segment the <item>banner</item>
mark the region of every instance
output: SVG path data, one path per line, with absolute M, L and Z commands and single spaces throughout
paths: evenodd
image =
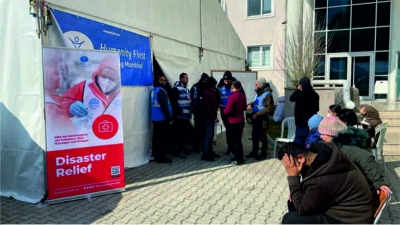
M 129 31 L 92 20 L 57 10 L 52 9 L 52 13 L 63 35 L 65 45 L 70 48 L 85 49 L 92 49 L 118 52 L 120 56 L 121 65 L 121 83 L 125 86 L 152 86 L 153 82 L 152 65 L 150 42 L 149 38 Z
M 45 105 L 46 144 L 47 150 L 46 154 L 47 168 L 48 192 L 49 201 L 58 199 L 83 196 L 92 193 L 124 188 L 124 162 L 122 116 L 121 80 L 120 71 L 120 59 L 119 54 L 112 52 L 55 48 L 43 48 L 43 62 Z

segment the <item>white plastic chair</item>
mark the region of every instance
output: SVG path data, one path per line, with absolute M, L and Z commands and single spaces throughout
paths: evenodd
M 295 129 L 296 131 L 295 121 L 294 117 L 287 117 L 282 121 L 281 128 L 281 136 L 277 138 L 275 138 L 274 151 L 274 159 L 276 156 L 276 151 L 277 143 L 280 142 L 288 143 L 293 141 L 295 137 Z M 284 132 L 285 124 L 287 124 L 288 131 L 287 136 L 288 137 L 284 137 Z
M 382 214 L 382 213 L 387 206 L 391 198 L 391 194 L 388 193 L 384 191 L 381 191 L 378 197 L 379 197 L 379 203 L 378 207 L 375 212 L 374 215 L 374 223 L 372 224 L 378 224 L 380 218 Z
M 379 136 L 377 140 L 374 139 L 372 143 L 375 143 L 376 140 L 376 148 L 372 149 L 372 152 L 377 162 L 378 160 L 378 150 L 380 153 L 382 162 L 385 173 L 386 171 L 386 167 L 383 150 L 383 146 L 386 132 L 388 124 L 386 121 L 385 123 L 381 124 L 376 127 L 375 128 L 375 138 L 379 133 Z

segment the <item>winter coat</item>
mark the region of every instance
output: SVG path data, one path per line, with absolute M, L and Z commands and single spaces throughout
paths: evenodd
M 307 170 L 303 165 L 302 176 L 302 181 L 300 181 L 300 176 L 288 176 L 288 183 L 291 198 L 297 212 L 301 215 L 305 216 L 310 215 L 325 214 L 344 223 L 364 224 L 373 222 L 374 207 L 373 200 L 373 196 L 370 190 L 367 182 L 354 164 L 333 144 L 320 142 L 315 142 L 310 148 L 317 150 L 317 155 Z
M 265 87 L 260 91 L 256 91 L 257 96 L 259 96 L 266 92 L 271 92 L 265 97 L 264 104 L 264 109 L 261 110 L 256 113 L 258 117 L 263 117 L 263 128 L 268 129 L 269 127 L 269 119 L 270 115 L 273 115 L 274 109 L 274 102 L 272 94 L 272 89 L 269 87 Z M 254 106 L 254 101 L 247 104 L 252 105 L 253 108 Z
M 305 147 L 308 149 L 312 143 L 319 141 L 323 141 L 322 140 L 320 136 L 322 135 L 318 132 L 318 128 L 312 128 L 309 133 L 306 139 L 305 143 Z
M 319 95 L 316 93 L 312 87 L 311 87 L 301 90 L 297 90 L 291 95 L 289 100 L 292 102 L 295 102 L 294 116 L 295 118 L 295 126 L 301 128 L 308 127 L 308 121 L 315 113 L 316 115 L 319 110 Z

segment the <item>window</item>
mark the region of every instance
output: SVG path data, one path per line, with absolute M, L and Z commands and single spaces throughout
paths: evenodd
M 256 67 L 262 68 L 266 68 L 271 69 L 272 67 L 271 47 L 271 45 L 265 45 L 261 46 L 249 46 L 247 50 L 248 54 L 247 61 L 248 59 L 249 67 L 253 67 L 258 68 Z
M 257 16 L 268 15 L 272 14 L 272 1 L 274 0 L 247 0 L 247 15 L 248 17 Z

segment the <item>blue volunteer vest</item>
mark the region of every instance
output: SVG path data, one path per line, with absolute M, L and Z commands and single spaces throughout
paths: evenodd
M 151 92 L 150 100 L 151 108 L 151 113 L 152 121 L 164 121 L 167 119 L 163 112 L 159 103 L 158 96 L 159 91 L 161 91 L 165 92 L 166 95 L 167 93 L 163 88 L 159 87 L 154 87 L 152 91 Z M 168 109 L 171 116 L 172 114 L 172 108 L 169 100 L 167 97 L 168 103 Z
M 180 84 L 175 87 L 178 89 L 179 93 L 178 102 L 177 102 L 179 106 L 183 109 L 182 113 L 177 115 L 176 117 L 178 118 L 187 119 L 191 119 L 191 106 L 192 100 L 191 100 L 189 91 L 187 87 L 183 87 L 182 84 Z
M 229 96 L 232 94 L 232 90 L 227 88 L 225 85 L 220 88 L 219 89 L 221 100 L 220 104 L 222 107 L 226 107 L 227 105 Z
M 266 96 L 271 93 L 269 92 L 265 92 L 259 96 L 255 95 L 254 101 L 252 109 L 252 113 L 256 113 L 261 110 L 265 108 L 264 104 Z M 268 115 L 267 116 L 268 118 Z

